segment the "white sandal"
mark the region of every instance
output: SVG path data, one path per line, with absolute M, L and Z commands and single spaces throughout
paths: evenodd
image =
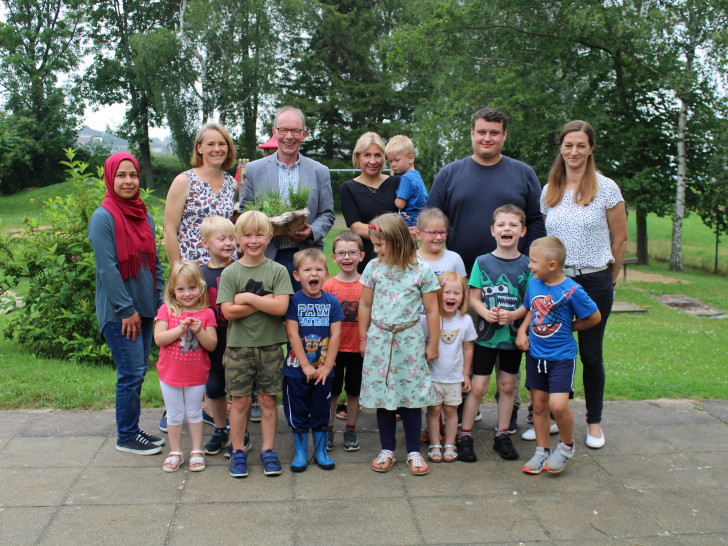
M 434 463 L 439 463 L 443 461 L 442 449 L 442 445 L 438 444 L 430 444 L 428 448 L 428 460 Z
M 175 451 L 170 451 L 168 456 L 163 463 L 163 471 L 168 472 L 173 472 L 177 471 L 184 462 L 183 453 Z
M 380 472 L 388 472 L 392 467 L 396 461 L 395 455 L 393 451 L 383 449 L 372 463 L 371 467 L 373 471 Z
M 417 476 L 425 475 L 429 473 L 429 467 L 419 452 L 410 452 L 407 457 L 407 463 L 411 474 Z
M 456 461 L 458 457 L 456 445 L 450 444 L 446 444 L 444 447 L 443 461 L 447 463 L 454 462 Z

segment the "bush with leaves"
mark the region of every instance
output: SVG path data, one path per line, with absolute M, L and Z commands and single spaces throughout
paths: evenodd
M 67 148 L 66 153 L 68 160 L 63 162 L 73 189 L 67 196 L 50 199 L 45 203 L 46 218 L 42 227 L 36 218 L 25 217 L 25 227 L 17 232 L 0 235 L 0 294 L 10 302 L 7 310 L 8 326 L 3 334 L 40 356 L 112 363 L 111 355 L 98 329 L 95 308 L 95 261 L 92 247 L 87 234 L 90 217 L 103 200 L 106 191 L 101 168 L 96 176 L 87 172 L 88 164 L 74 159 L 75 151 Z M 161 227 L 157 228 L 156 239 L 162 241 Z M 142 189 L 141 198 L 146 198 L 148 192 Z M 159 216 L 160 211 L 150 210 L 154 216 Z

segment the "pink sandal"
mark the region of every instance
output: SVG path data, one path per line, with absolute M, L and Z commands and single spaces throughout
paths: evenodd
M 170 451 L 168 456 L 165 460 L 163 464 L 163 471 L 168 472 L 173 472 L 177 471 L 184 462 L 183 453 L 175 451 Z
M 206 466 L 204 455 L 204 452 L 201 450 L 192 450 L 190 456 L 189 465 L 190 471 L 195 472 L 201 471 L 205 470 Z M 200 455 L 194 455 L 198 453 Z

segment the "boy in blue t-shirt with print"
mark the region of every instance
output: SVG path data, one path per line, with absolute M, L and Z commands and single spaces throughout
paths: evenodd
M 284 370 L 283 395 L 284 415 L 294 435 L 295 456 L 291 464 L 291 471 L 298 472 L 305 471 L 308 463 L 308 430 L 312 431 L 314 447 L 314 459 L 323 470 L 333 469 L 335 464 L 326 451 L 327 429 L 330 417 L 330 401 L 334 366 L 340 343 L 342 321 L 345 315 L 336 296 L 321 291 L 328 272 L 327 260 L 321 249 L 311 248 L 297 252 L 294 256 L 294 277 L 303 287 L 291 297 L 285 317 L 285 325 L 290 344 Z
M 579 284 L 564 275 L 563 270 L 567 250 L 560 239 L 550 236 L 538 239 L 531 244 L 529 268 L 533 271 L 533 278 L 528 284 L 524 305 L 528 312 L 519 330 L 516 343 L 521 350 L 528 351 L 526 357 L 526 387 L 530 389 L 534 412 L 534 424 L 537 446 L 534 456 L 524 465 L 523 472 L 537 475 L 544 470 L 551 473 L 560 473 L 574 453 L 573 432 L 573 415 L 569 407 L 569 399 L 573 391 L 575 360 L 578 350 L 573 332 L 587 329 L 599 323 L 602 318 L 596 305 Z M 549 411 L 553 414 L 560 433 L 560 440 L 556 449 L 552 454 L 549 442 Z
M 401 177 L 396 194 L 395 205 L 402 215 L 414 238 L 419 212 L 424 208 L 428 196 L 426 187 L 420 174 L 414 167 L 414 147 L 411 139 L 403 135 L 397 135 L 392 137 L 386 145 L 385 152 L 388 161 L 393 172 Z

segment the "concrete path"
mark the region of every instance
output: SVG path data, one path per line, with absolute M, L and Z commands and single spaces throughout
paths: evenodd
M 577 453 L 561 475 L 526 475 L 520 470 L 533 451 L 534 443 L 519 439 L 525 427 L 525 414 L 519 415 L 519 431 L 513 440 L 522 457 L 516 461 L 503 461 L 492 449 L 495 406 L 483 405 L 484 418 L 475 428 L 478 463 L 433 464 L 430 475 L 418 478 L 408 474 L 400 429 L 397 465 L 387 474 L 372 473 L 368 465 L 379 449 L 374 413 L 364 410 L 360 426 L 361 451 L 350 453 L 342 451 L 343 434 L 337 433 L 333 457 L 338 466 L 327 473 L 314 465 L 302 474 L 292 474 L 287 467 L 292 457 L 292 438 L 281 419 L 277 447 L 285 468 L 281 477 L 264 477 L 258 455 L 260 445 L 259 424 L 251 424 L 252 441 L 248 479 L 230 479 L 224 456 L 208 456 L 205 472 L 190 473 L 186 465 L 177 473 L 161 472 L 162 455 L 142 457 L 115 451 L 114 412 L 0 411 L 0 544 L 187 544 L 205 546 L 216 544 L 443 544 L 447 543 L 648 544 L 720 544 L 728 541 L 728 400 L 608 402 L 604 419 L 607 447 L 596 451 L 584 447 L 583 401 L 571 403 L 577 417 Z M 154 432 L 162 410 L 144 410 L 142 425 Z M 185 435 L 184 449 L 188 457 L 189 440 Z

